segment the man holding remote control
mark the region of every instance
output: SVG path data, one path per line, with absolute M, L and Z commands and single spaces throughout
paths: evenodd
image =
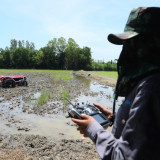
M 112 132 L 105 130 L 93 117 L 86 115 L 81 115 L 83 119 L 81 120 L 72 118 L 72 121 L 78 125 L 78 129 L 83 136 L 88 136 L 92 139 L 96 146 L 97 151 L 99 154 L 101 159 L 114 160 L 156 160 L 160 159 L 160 114 L 160 50 L 160 7 L 139 7 L 132 10 L 129 17 L 123 33 L 121 34 L 109 34 L 108 39 L 112 44 L 123 45 L 117 64 L 118 76 L 117 84 L 115 90 L 115 102 L 119 96 L 125 97 L 125 100 L 119 109 L 116 115 L 109 110 L 96 104 L 93 104 L 111 120 L 115 115 L 115 119 Z

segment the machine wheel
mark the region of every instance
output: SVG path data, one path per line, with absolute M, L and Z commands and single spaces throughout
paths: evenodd
M 6 88 L 6 80 L 3 80 L 2 83 L 2 87 L 5 88 Z
M 16 85 L 16 83 L 13 79 L 12 81 L 12 85 L 11 85 L 13 89 Z
M 28 86 L 28 85 L 27 81 L 24 81 L 23 84 L 24 86 Z
M 16 84 L 14 80 L 10 79 L 7 79 L 2 81 L 2 86 L 3 88 L 7 88 L 11 86 L 11 87 L 15 87 Z
M 4 88 L 6 88 L 10 86 L 10 80 L 8 79 L 4 80 L 3 79 L 2 86 Z

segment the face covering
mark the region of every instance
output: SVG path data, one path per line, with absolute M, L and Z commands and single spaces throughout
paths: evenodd
M 140 80 L 146 76 L 152 73 L 159 72 L 160 70 L 160 36 L 154 35 L 139 35 L 131 39 L 124 41 L 122 51 L 119 57 L 117 65 L 118 74 L 118 78 L 115 90 L 115 98 L 116 100 L 118 96 L 126 97 L 132 89 L 138 82 Z

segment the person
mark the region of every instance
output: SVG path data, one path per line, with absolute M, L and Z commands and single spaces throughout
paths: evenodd
M 112 160 L 160 160 L 160 88 L 160 14 L 160 7 L 139 7 L 132 10 L 130 14 L 123 33 L 121 34 L 109 34 L 108 39 L 112 44 L 122 45 L 122 50 L 118 59 L 117 65 L 118 75 L 117 83 L 115 89 L 115 102 L 119 96 L 125 97 L 125 100 L 119 108 L 117 113 L 115 116 L 115 120 L 113 125 L 112 132 L 110 132 L 105 129 L 93 118 L 87 115 L 82 115 L 82 120 L 72 118 L 72 121 L 78 125 L 77 129 L 85 136 L 89 136 L 96 145 L 96 149 L 101 159 Z M 113 113 L 104 107 L 97 104 L 93 104 L 97 107 L 110 118 L 113 117 Z

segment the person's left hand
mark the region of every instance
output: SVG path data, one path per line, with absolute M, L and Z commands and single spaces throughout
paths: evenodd
M 87 137 L 86 130 L 88 126 L 91 122 L 96 121 L 93 117 L 83 114 L 80 116 L 84 119 L 78 119 L 72 118 L 72 121 L 78 125 L 77 130 L 79 130 L 81 134 L 83 134 L 84 137 Z

